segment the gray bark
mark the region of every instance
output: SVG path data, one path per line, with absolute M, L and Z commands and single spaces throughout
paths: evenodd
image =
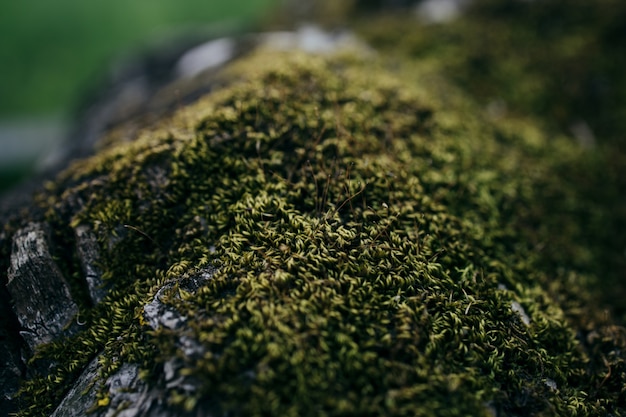
M 78 311 L 77 305 L 72 298 L 68 283 L 52 256 L 50 250 L 50 238 L 48 225 L 42 223 L 29 223 L 17 231 L 12 238 L 12 245 L 6 287 L 2 289 L 2 308 L 3 318 L 0 322 L 0 354 L 2 365 L 0 372 L 0 416 L 15 411 L 15 397 L 21 380 L 26 374 L 26 361 L 38 346 L 50 342 L 63 335 L 71 334 L 77 327 L 71 326 Z
M 14 237 L 7 286 L 10 295 L 13 301 L 13 308 L 22 328 L 20 333 L 32 351 L 41 344 L 50 342 L 63 333 L 64 329 L 68 327 L 77 312 L 78 308 L 71 295 L 69 285 L 51 256 L 48 246 L 47 231 L 45 225 L 31 222 L 27 227 L 20 229 Z
M 162 390 L 148 387 L 139 377 L 139 365 L 126 363 L 104 381 L 98 383 L 101 368 L 96 357 L 87 367 L 75 383 L 51 417 L 70 417 L 86 415 L 90 410 L 90 415 L 97 417 L 171 417 L 185 415 L 180 409 L 172 409 L 165 401 Z M 214 274 L 214 269 L 206 269 L 195 275 L 167 282 L 157 293 L 152 301 L 144 306 L 144 319 L 155 330 L 161 327 L 177 330 L 178 344 L 188 356 L 200 356 L 205 353 L 200 343 L 185 335 L 186 318 L 170 307 L 161 302 L 162 295 L 176 285 L 187 292 L 195 292 Z M 164 384 L 166 389 L 175 387 L 180 390 L 192 392 L 198 388 L 199 383 L 188 377 L 176 377 L 181 364 L 174 358 L 164 364 Z M 94 409 L 98 391 L 106 393 L 108 404 Z M 188 416 L 210 416 L 210 411 L 200 408 Z
M 76 227 L 75 234 L 77 250 L 77 254 L 79 258 L 84 276 L 86 281 L 90 297 L 94 304 L 100 303 L 106 294 L 106 288 L 102 280 L 102 273 L 96 262 L 100 260 L 97 243 L 95 235 L 91 232 L 87 226 L 81 225 Z

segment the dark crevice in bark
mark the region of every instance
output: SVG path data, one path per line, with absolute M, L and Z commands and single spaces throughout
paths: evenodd
M 0 393 L 0 417 L 8 416 L 11 413 L 17 411 L 17 405 L 14 397 L 18 389 L 20 379 L 24 377 L 27 369 L 21 359 L 21 352 L 25 345 L 19 333 L 21 329 L 20 325 L 16 317 L 11 308 L 11 304 L 9 295 L 6 289 L 6 274 L 2 273 L 2 285 L 0 285 Z

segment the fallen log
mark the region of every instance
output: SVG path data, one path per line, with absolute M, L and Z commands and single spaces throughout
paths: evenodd
M 3 211 L 2 252 L 2 381 L 3 408 L 23 416 L 324 415 L 619 415 L 625 411 L 625 331 L 598 307 L 589 283 L 597 278 L 581 272 L 577 258 L 564 262 L 562 252 L 545 249 L 556 233 L 578 233 L 545 223 L 569 214 L 552 200 L 558 195 L 567 205 L 579 202 L 576 185 L 555 175 L 564 164 L 585 161 L 585 149 L 573 147 L 570 138 L 551 136 L 527 118 L 493 119 L 483 108 L 421 61 L 378 53 L 349 35 L 328 34 L 309 27 L 324 47 L 307 49 L 302 32 L 258 37 L 255 49 L 162 87 L 145 108 L 107 128 L 95 153 L 74 162 L 35 194 L 35 199 Z

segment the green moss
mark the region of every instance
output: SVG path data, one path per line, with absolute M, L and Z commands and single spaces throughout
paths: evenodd
M 488 415 L 624 415 L 624 336 L 610 335 L 611 326 L 581 289 L 595 277 L 582 274 L 575 261 L 564 255 L 556 267 L 552 251 L 542 252 L 544 204 L 557 188 L 563 197 L 575 199 L 576 192 L 554 175 L 563 162 L 585 157 L 561 138 L 549 138 L 527 121 L 491 124 L 479 107 L 421 65 L 348 56 L 316 57 L 260 51 L 222 73 L 224 87 L 127 143 L 112 135 L 97 156 L 73 165 L 39 200 L 53 226 L 61 231 L 82 223 L 95 230 L 102 252 L 101 267 L 112 290 L 104 302 L 85 314 L 85 330 L 76 337 L 46 346 L 35 357 L 57 361 L 52 370 L 24 384 L 21 416 L 48 414 L 77 373 L 100 351 L 104 377 L 125 362 L 140 362 L 150 385 L 161 385 L 162 364 L 174 355 L 184 364 L 181 373 L 202 383 L 193 394 L 169 389 L 169 401 L 184 408 L 210 403 L 219 414 L 248 415 Z M 166 298 L 189 321 L 183 331 L 207 351 L 201 357 L 185 355 L 171 329 L 149 330 L 141 311 L 165 281 L 213 265 L 218 272 L 197 292 Z M 584 242 L 573 247 L 586 255 Z
M 549 255 L 545 257 L 551 267 L 575 263 L 578 270 L 601 278 L 591 286 L 623 326 L 626 321 L 625 296 L 626 234 L 618 232 L 626 229 L 626 184 L 623 170 L 626 160 L 624 136 L 626 104 L 623 45 L 626 40 L 624 28 L 625 3 L 613 0 L 583 1 L 548 0 L 539 2 L 504 2 L 489 0 L 475 0 L 460 19 L 449 24 L 418 26 L 412 16 L 392 16 L 382 13 L 357 23 L 359 34 L 378 49 L 387 51 L 390 60 L 414 60 L 420 68 L 446 78 L 484 107 L 491 120 L 505 132 L 501 139 L 517 141 L 538 136 L 528 128 L 539 128 L 552 139 L 566 135 L 574 149 L 569 151 L 563 143 L 553 158 L 552 178 L 544 177 L 533 187 L 541 187 L 542 198 L 535 201 L 533 207 L 535 221 L 527 228 L 534 234 L 529 239 L 538 240 L 535 232 L 540 231 Z M 580 155 L 581 142 L 586 151 L 585 157 Z
M 572 124 L 581 120 L 588 122 L 600 140 L 623 143 L 621 133 L 624 129 L 624 79 L 623 75 L 624 57 L 620 52 L 626 36 L 623 26 L 626 9 L 623 3 L 615 0 L 583 1 L 549 0 L 541 2 L 504 3 L 497 0 L 476 0 L 459 20 L 449 24 L 416 27 L 415 18 L 383 15 L 374 23 L 371 15 L 359 29 L 378 48 L 401 50 L 405 54 L 433 64 L 460 87 L 485 104 L 496 100 L 506 105 L 509 112 L 538 116 L 548 126 L 568 129 Z

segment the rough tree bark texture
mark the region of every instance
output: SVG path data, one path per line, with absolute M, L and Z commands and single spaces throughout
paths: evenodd
M 626 337 L 623 306 L 619 302 L 623 239 L 605 231 L 624 224 L 623 181 L 612 170 L 619 166 L 621 152 L 585 149 L 554 126 L 480 102 L 471 87 L 455 87 L 445 71 L 465 60 L 447 55 L 441 64 L 422 49 L 436 40 L 415 29 L 414 19 L 397 16 L 361 26 L 362 39 L 349 32 L 324 32 L 314 27 L 237 39 L 218 39 L 163 60 L 172 76 L 129 106 L 124 95 L 138 80 L 131 77 L 88 112 L 72 151 L 47 175 L 50 185 L 37 180 L 2 199 L 1 221 L 0 415 L 108 416 L 335 415 L 626 415 Z M 457 27 L 431 29 L 453 37 L 477 22 L 470 16 Z M 507 12 L 485 0 L 477 10 L 504 18 Z

